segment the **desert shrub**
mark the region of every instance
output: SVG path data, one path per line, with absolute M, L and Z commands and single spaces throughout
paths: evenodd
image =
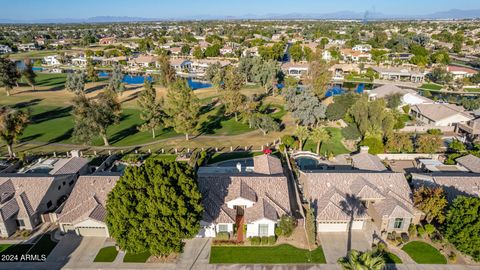
M 270 245 L 274 245 L 276 242 L 276 237 L 274 236 L 269 236 L 268 239 L 268 244 Z
M 250 237 L 249 239 L 252 245 L 260 245 L 261 243 L 261 238 L 257 236 L 253 236 L 255 237 Z
M 215 238 L 217 240 L 228 240 L 230 238 L 230 234 L 227 232 L 221 232 L 217 233 L 217 234 Z

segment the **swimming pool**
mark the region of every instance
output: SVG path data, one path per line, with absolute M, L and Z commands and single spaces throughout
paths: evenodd
M 325 97 L 328 97 L 341 95 L 346 93 L 346 92 L 342 87 L 338 86 L 334 86 L 334 87 L 330 89 L 326 92 Z M 364 83 L 360 83 L 355 90 L 355 93 L 363 93 L 365 89 L 365 85 Z
M 294 159 L 298 167 L 302 170 L 327 170 L 332 169 L 334 168 L 325 163 L 321 163 L 316 159 L 312 157 L 304 156 L 299 156 L 301 157 L 297 157 Z

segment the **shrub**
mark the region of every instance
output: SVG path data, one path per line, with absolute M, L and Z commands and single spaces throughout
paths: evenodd
M 409 240 L 409 235 L 406 233 L 401 233 L 401 238 L 403 243 L 407 243 Z
M 250 237 L 249 239 L 252 245 L 260 245 L 261 243 L 261 238 L 257 236 L 253 236 L 255 237 Z
M 369 153 L 373 155 L 383 153 L 384 151 L 384 145 L 382 140 L 380 139 L 382 138 L 372 137 L 367 137 L 361 142 L 361 146 L 368 146 L 369 148 Z
M 291 236 L 296 225 L 295 223 L 295 219 L 292 217 L 285 215 L 283 215 L 278 223 L 277 227 L 275 229 L 275 234 L 278 236 L 282 236 L 282 235 L 287 237 Z
M 381 241 L 381 242 L 378 243 L 376 247 L 377 250 L 381 253 L 386 252 L 388 249 L 386 243 L 385 243 Z
M 408 114 L 410 111 L 410 106 L 408 105 L 406 105 L 402 107 L 403 112 L 406 114 Z
M 280 144 L 278 148 L 280 152 L 284 153 L 282 152 L 284 152 L 286 148 L 284 144 Z
M 425 234 L 425 230 L 422 225 L 418 225 L 417 228 L 418 236 L 423 237 Z
M 341 130 L 341 132 L 344 138 L 348 140 L 356 140 L 360 138 L 361 136 L 361 134 L 357 127 L 353 124 L 349 124 L 349 125 Z
M 397 245 L 402 243 L 403 241 L 402 237 L 401 236 L 397 236 L 395 239 L 395 242 Z
M 311 208 L 307 208 L 309 209 L 306 209 L 306 221 L 305 219 L 306 225 L 305 223 L 307 234 L 308 240 L 310 244 L 315 244 L 316 242 L 316 229 L 315 224 L 316 226 L 316 220 L 312 209 Z
M 417 229 L 416 225 L 415 225 L 411 223 L 408 230 L 410 236 L 413 237 L 417 236 Z
M 266 236 L 262 236 L 261 239 L 261 245 L 268 245 L 269 241 L 268 237 Z
M 221 232 L 217 233 L 217 234 L 215 238 L 217 240 L 228 240 L 230 238 L 230 234 L 227 232 Z
M 204 162 L 207 156 L 207 152 L 204 150 L 205 151 L 201 151 L 200 154 L 199 158 L 197 160 L 197 166 L 199 166 L 203 165 Z
M 435 227 L 431 224 L 426 224 L 424 227 L 426 233 L 430 236 L 435 232 Z
M 442 131 L 439 129 L 430 129 L 426 131 L 428 132 L 426 133 L 433 135 L 443 135 Z
M 276 242 L 276 237 L 274 236 L 269 236 L 268 239 L 268 244 L 270 245 L 274 245 Z
M 455 263 L 457 259 L 457 257 L 456 252 L 455 254 L 452 250 L 448 256 L 448 258 L 451 262 Z
M 436 232 L 433 232 L 430 236 L 431 241 L 435 243 L 442 243 L 444 240 L 442 236 L 439 232 L 435 231 Z
M 288 135 L 285 135 L 281 137 L 282 144 L 286 145 L 284 146 L 289 148 L 294 145 L 295 141 L 295 140 L 292 136 Z

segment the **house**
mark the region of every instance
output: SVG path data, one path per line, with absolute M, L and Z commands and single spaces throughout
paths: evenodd
M 249 161 L 242 161 L 246 166 L 242 165 L 240 161 L 233 167 L 201 167 L 198 172 L 199 188 L 203 196 L 204 213 L 201 223 L 201 230 L 197 237 L 214 237 L 219 233 L 234 234 L 234 228 L 246 228 L 245 235 L 243 229 L 237 231 L 237 240 L 243 241 L 244 237 L 263 236 L 275 236 L 275 227 L 279 219 L 284 215 L 291 215 L 288 184 L 280 160 L 272 155 L 261 155 L 253 158 L 253 163 L 248 165 Z
M 80 56 L 81 57 L 73 58 L 71 60 L 72 65 L 82 67 L 86 67 L 88 59 L 86 57 Z M 102 62 L 104 58 L 102 57 L 97 57 L 93 56 L 95 57 L 91 57 L 92 62 L 95 63 L 100 63 Z
M 344 60 L 354 62 L 360 62 L 371 61 L 371 57 L 372 57 L 370 53 L 361 51 L 357 51 L 350 49 L 342 49 L 341 52 L 341 54 Z
M 459 123 L 466 123 L 474 118 L 464 110 L 463 107 L 451 104 L 418 104 L 411 107 L 410 114 L 420 121 L 427 125 L 434 126 L 451 126 L 455 125 Z
M 365 230 L 372 227 L 379 232 L 407 232 L 410 224 L 418 224 L 423 214 L 414 208 L 411 198 L 412 193 L 403 173 L 383 172 L 377 172 L 357 170 L 342 171 L 300 171 L 300 179 L 305 195 L 316 215 L 317 232 L 347 232 L 348 224 L 352 221 L 352 230 Z M 353 208 L 357 210 L 351 216 L 349 211 Z
M 0 54 L 7 54 L 12 53 L 12 51 L 10 47 L 6 45 L 0 45 Z
M 475 174 L 463 172 L 440 172 L 442 173 L 422 174 L 412 174 L 412 182 L 413 186 L 418 187 L 422 186 L 433 187 L 442 187 L 446 193 L 447 199 L 451 202 L 458 196 L 480 197 L 480 174 Z
M 106 212 L 106 202 L 108 194 L 115 186 L 120 177 L 120 174 L 111 174 L 109 175 L 91 175 L 81 176 L 78 180 L 72 192 L 62 208 L 57 213 L 60 230 L 65 233 L 72 231 L 81 236 L 86 236 L 109 237 L 108 229 L 105 222 Z
M 478 71 L 474 69 L 470 68 L 463 67 L 450 65 L 447 67 L 447 71 L 455 78 L 453 79 L 462 79 L 471 77 L 478 73 Z
M 102 38 L 99 40 L 99 44 L 102 45 L 110 45 L 116 43 L 117 41 L 115 37 L 104 37 L 106 38 Z
M 24 168 L 18 172 L 14 173 L 10 173 L 0 174 L 0 237 L 7 237 L 11 235 L 18 229 L 33 230 L 45 220 L 50 220 L 48 213 L 53 211 L 63 203 L 64 199 L 71 191 L 79 175 L 88 171 L 88 160 L 77 157 L 73 157 L 68 159 L 58 159 L 54 158 L 41 161 L 30 167 Z
M 356 73 L 358 74 L 360 72 L 360 68 L 355 64 L 335 64 L 329 68 L 329 71 L 331 71 L 333 75 L 333 80 L 335 81 L 339 81 L 344 80 L 344 77 L 349 74 Z
M 208 67 L 213 64 L 218 63 L 223 68 L 231 64 L 229 61 L 222 61 L 210 59 L 200 59 L 198 60 L 193 60 L 191 63 L 191 73 L 194 73 L 201 76 L 204 75 Z
M 330 51 L 326 50 L 325 49 L 322 53 L 322 59 L 328 62 L 330 62 L 333 58 Z
M 390 53 L 392 54 L 388 54 L 389 59 L 391 60 L 408 61 L 412 59 L 414 55 L 409 53 Z
M 352 162 L 352 166 L 356 169 L 360 170 L 373 171 L 387 171 L 387 169 L 378 157 L 379 156 L 373 155 L 368 153 L 370 147 L 366 146 L 361 146 L 360 149 L 359 153 L 355 154 L 351 156 Z
M 191 64 L 193 63 L 189 60 L 181 58 L 170 59 L 170 65 L 174 68 L 177 73 L 189 73 L 191 69 Z
M 128 65 L 131 67 L 144 68 L 155 67 L 157 64 L 157 59 L 155 56 L 147 55 L 140 55 L 139 57 L 133 58 L 128 61 Z
M 389 68 L 381 67 L 375 66 L 377 67 L 372 67 L 372 68 L 375 72 L 379 74 L 379 78 L 381 79 L 393 81 L 406 81 L 415 83 L 419 83 L 423 82 L 425 77 L 424 73 L 410 70 L 406 68 Z
M 288 62 L 283 64 L 282 64 L 281 68 L 285 75 L 294 77 L 299 78 L 308 73 L 309 68 L 309 64 L 306 62 L 299 62 L 295 63 L 293 62 Z
M 480 158 L 475 156 L 471 154 L 464 156 L 456 159 L 457 164 L 463 167 L 469 171 L 473 173 L 480 173 Z
M 357 44 L 359 45 L 355 45 L 352 49 L 353 51 L 364 52 L 362 53 L 370 52 L 372 50 L 372 46 L 368 44 Z
M 59 59 L 58 60 L 58 55 L 54 55 L 52 56 L 47 56 L 43 58 L 43 62 L 48 66 L 54 66 L 61 65 L 61 63 Z
M 409 105 L 411 106 L 419 104 L 430 104 L 434 103 L 434 101 L 419 95 L 416 90 L 406 89 L 400 88 L 392 84 L 387 84 L 376 88 L 368 92 L 369 98 L 370 100 L 374 100 L 380 98 L 387 98 L 393 95 L 397 95 L 397 94 L 401 96 L 401 105 Z
M 37 45 L 34 43 L 29 43 L 25 44 L 18 44 L 17 46 L 19 51 L 26 51 L 37 50 Z
M 480 118 L 476 118 L 465 123 L 458 123 L 456 127 L 456 132 L 461 135 L 465 136 L 469 140 L 474 142 L 480 140 Z

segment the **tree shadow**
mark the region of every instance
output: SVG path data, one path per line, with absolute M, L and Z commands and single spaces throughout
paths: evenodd
M 206 120 L 202 122 L 202 126 L 200 128 L 200 134 L 214 134 L 214 131 L 218 129 L 222 128 L 221 122 L 229 119 L 232 117 L 226 117 L 225 114 L 225 107 L 221 106 L 218 111 L 214 114 L 213 115 L 209 115 Z
M 109 141 L 111 144 L 116 143 L 120 141 L 129 136 L 132 136 L 139 132 L 139 131 L 137 127 L 139 126 L 135 124 L 127 128 L 123 129 L 115 134 L 109 138 Z
M 98 85 L 91 87 L 87 89 L 85 89 L 85 93 L 88 93 L 86 94 L 90 93 L 104 89 L 106 86 L 105 84 L 102 84 Z
M 24 137 L 23 136 L 20 140 L 20 143 L 22 143 L 35 140 L 35 139 L 44 135 L 43 133 L 38 133 L 40 134 L 35 134 L 30 136 Z
M 73 133 L 73 128 L 71 128 L 63 134 L 48 141 L 48 143 L 56 143 L 67 140 L 68 139 L 72 137 Z
M 15 109 L 20 109 L 28 107 L 37 105 L 38 104 L 45 99 L 33 99 L 28 101 L 22 102 L 17 103 L 11 107 Z
M 47 121 L 54 119 L 66 117 L 70 115 L 72 109 L 72 105 L 67 107 L 59 107 L 52 110 L 40 113 L 32 116 L 30 120 L 32 122 L 37 124 L 42 122 Z
M 353 194 L 346 194 L 345 198 L 344 200 L 340 202 L 340 206 L 343 212 L 349 216 L 348 230 L 347 251 L 351 251 L 352 235 L 352 227 L 356 216 L 360 216 L 366 213 L 366 210 L 360 198 Z

